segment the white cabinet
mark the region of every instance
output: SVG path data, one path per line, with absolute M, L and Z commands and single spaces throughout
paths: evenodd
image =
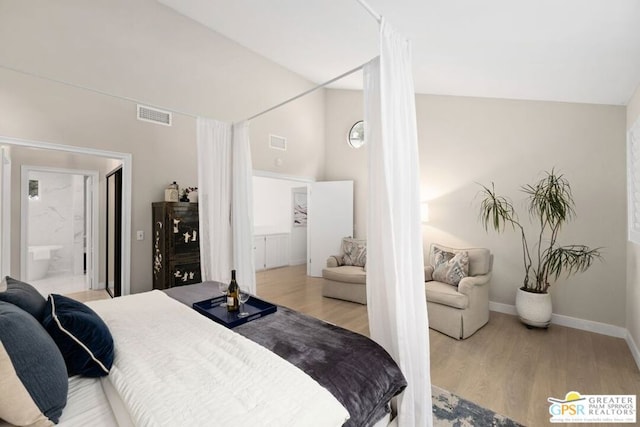
M 265 256 L 266 252 L 265 243 L 265 236 L 254 236 L 254 259 L 255 271 L 261 270 L 265 268 Z
M 254 251 L 255 267 L 256 271 L 289 265 L 289 245 L 290 235 L 287 233 L 278 234 L 258 235 L 254 236 Z

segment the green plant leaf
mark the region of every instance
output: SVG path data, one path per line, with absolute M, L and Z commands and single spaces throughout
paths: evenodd
M 591 249 L 584 245 L 567 245 L 553 248 L 545 252 L 543 262 L 547 265 L 545 269 L 548 275 L 552 275 L 556 281 L 564 271 L 568 276 L 575 273 L 586 271 L 596 259 L 601 259 L 600 248 Z
M 496 195 L 494 182 L 491 184 L 491 189 L 481 184 L 482 189 L 480 195 L 483 197 L 480 208 L 480 219 L 486 231 L 491 227 L 498 232 L 504 231 L 505 226 L 508 222 L 513 228 L 518 222 L 517 214 L 511 202 L 507 199 L 501 196 Z
M 527 194 L 529 199 L 528 211 L 531 217 L 539 219 L 542 225 L 548 224 L 552 227 L 561 225 L 575 216 L 574 203 L 570 184 L 562 174 L 557 174 L 554 168 L 551 172 L 547 172 L 545 177 L 532 186 L 528 185 L 521 187 L 521 190 Z

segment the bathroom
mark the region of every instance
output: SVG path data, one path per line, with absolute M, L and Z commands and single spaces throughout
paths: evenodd
M 87 272 L 87 238 L 91 233 L 86 232 L 91 229 L 91 203 L 87 203 L 87 196 L 90 192 L 93 177 L 80 171 L 62 170 L 50 170 L 28 166 L 23 168 L 23 192 L 26 196 L 23 201 L 23 219 L 23 242 L 22 255 L 24 260 L 22 276 L 45 296 L 51 293 L 70 294 L 84 291 L 90 288 Z

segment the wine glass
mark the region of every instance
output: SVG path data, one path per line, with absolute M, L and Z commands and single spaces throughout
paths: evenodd
M 226 297 L 227 293 L 228 295 L 228 287 L 225 283 L 219 282 L 218 285 L 219 291 Z M 225 307 L 227 306 L 226 299 L 227 298 L 225 298 L 223 302 L 221 303 L 220 304 L 221 307 Z
M 249 299 L 251 295 L 246 290 L 240 289 L 239 290 L 238 299 L 239 299 L 241 310 L 240 308 L 240 313 L 237 315 L 240 317 L 245 317 L 249 315 L 249 313 L 245 311 L 244 310 L 244 305 Z

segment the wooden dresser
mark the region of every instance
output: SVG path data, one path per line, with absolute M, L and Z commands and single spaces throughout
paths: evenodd
M 199 229 L 198 204 L 185 202 L 156 202 L 152 204 L 153 220 L 153 289 L 163 289 L 201 282 L 199 243 L 200 236 Z

